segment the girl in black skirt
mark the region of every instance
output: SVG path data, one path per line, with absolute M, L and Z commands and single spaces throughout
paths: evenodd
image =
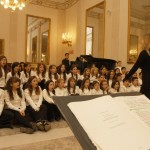
M 45 89 L 43 91 L 43 97 L 45 101 L 44 102 L 44 103 L 47 107 L 47 116 L 49 121 L 53 121 L 55 119 L 57 121 L 59 121 L 61 118 L 61 114 L 57 107 L 54 103 L 54 102 L 52 98 L 52 96 L 55 96 L 54 86 L 54 82 L 51 80 L 50 80 L 46 82 Z

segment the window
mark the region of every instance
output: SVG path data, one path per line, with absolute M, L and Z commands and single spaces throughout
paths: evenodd
M 93 27 L 87 27 L 86 30 L 86 55 L 92 55 L 93 39 Z

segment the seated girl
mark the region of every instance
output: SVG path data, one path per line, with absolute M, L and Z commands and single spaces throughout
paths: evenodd
M 79 94 L 82 95 L 91 95 L 90 84 L 90 79 L 87 78 L 83 79 L 83 80 L 81 84 L 81 87 L 79 91 Z
M 12 113 L 5 109 L 4 108 L 4 92 L 1 88 L 0 90 L 0 128 L 12 128 L 12 123 L 14 116 Z
M 68 81 L 68 84 L 67 89 L 68 95 L 75 96 L 75 95 L 79 95 L 79 88 L 80 87 L 76 86 L 76 82 L 75 78 L 71 77 L 70 77 Z
M 100 88 L 100 83 L 97 81 L 93 81 L 92 85 L 93 89 L 91 91 L 91 95 L 102 95 L 103 93 L 101 89 Z
M 54 86 L 54 82 L 51 80 L 50 80 L 46 82 L 45 87 L 45 88 L 42 93 L 43 94 L 44 102 L 43 102 L 47 107 L 47 115 L 48 121 L 53 121 L 55 119 L 57 121 L 59 121 L 61 118 L 61 114 L 57 107 L 54 103 L 53 98 L 52 100 L 52 96 L 55 96 Z
M 113 80 L 111 87 L 109 90 L 110 95 L 111 94 L 116 93 L 118 93 L 120 89 L 120 82 L 116 80 Z
M 55 88 L 55 95 L 58 96 L 67 96 L 68 94 L 66 87 L 65 89 L 65 84 L 64 79 L 58 79 L 57 84 L 57 88 Z
M 43 99 L 42 92 L 41 88 L 38 85 L 38 81 L 36 77 L 37 76 L 31 76 L 28 81 L 26 85 L 26 88 L 24 92 L 25 93 L 25 97 L 27 102 L 27 110 L 30 115 L 32 118 L 34 122 L 36 122 L 38 129 L 42 131 L 48 131 L 50 129 L 50 125 L 47 120 L 47 110 L 46 106 L 42 104 Z
M 6 103 L 8 107 L 9 112 L 10 112 L 14 115 L 14 119 L 21 125 L 24 127 L 20 128 L 20 131 L 23 132 L 30 134 L 34 132 L 35 130 L 35 125 L 34 125 L 26 114 L 25 109 L 26 109 L 26 105 L 23 92 L 20 87 L 20 79 L 16 77 L 11 77 L 8 81 L 6 85 L 5 98 Z

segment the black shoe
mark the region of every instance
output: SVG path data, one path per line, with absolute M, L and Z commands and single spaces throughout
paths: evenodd
M 60 121 L 61 120 L 61 116 L 57 117 L 55 117 L 55 119 L 56 121 Z
M 8 128 L 13 129 L 13 128 L 12 124 L 2 124 L 1 123 L 0 128 Z

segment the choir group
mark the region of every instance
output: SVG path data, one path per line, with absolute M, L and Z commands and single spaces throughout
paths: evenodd
M 54 120 L 59 121 L 62 117 L 57 107 L 54 103 L 52 96 L 71 96 L 86 95 L 90 95 L 111 94 L 121 92 L 139 92 L 142 81 L 142 73 L 136 73 L 132 75 L 131 79 L 123 80 L 127 72 L 125 67 L 121 67 L 121 61 L 118 61 L 116 66 L 113 70 L 109 70 L 104 66 L 97 68 L 94 64 L 86 69 L 85 67 L 83 74 L 80 74 L 80 70 L 78 70 L 78 66 L 75 64 L 72 65 L 69 72 L 67 72 L 65 64 L 62 64 L 57 67 L 56 65 L 51 65 L 47 68 L 45 64 L 39 63 L 37 67 L 36 71 L 32 71 L 30 63 L 23 63 L 15 62 L 11 64 L 11 69 L 8 68 L 7 62 L 7 58 L 4 56 L 0 56 L 0 128 L 8 127 L 13 128 L 13 125 L 17 122 L 20 126 L 20 131 L 26 133 L 31 134 L 37 130 L 44 131 L 48 131 L 50 128 L 50 122 Z

